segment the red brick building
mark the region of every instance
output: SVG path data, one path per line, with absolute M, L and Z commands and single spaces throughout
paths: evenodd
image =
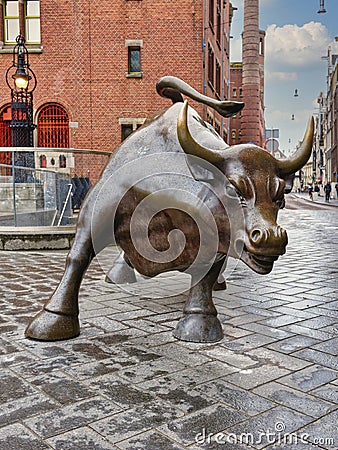
M 194 88 L 206 94 L 220 99 L 227 98 L 227 91 L 229 55 L 229 32 L 233 9 L 229 0 L 152 0 L 122 0 L 93 2 L 82 0 L 46 0 L 42 2 L 29 0 L 3 1 L 0 10 L 0 146 L 11 146 L 11 140 L 8 132 L 10 92 L 5 82 L 6 69 L 11 65 L 14 42 L 20 31 L 25 35 L 30 65 L 36 75 L 38 82 L 34 95 L 34 122 L 37 126 L 34 138 L 35 147 L 93 149 L 113 151 L 126 135 L 143 123 L 144 119 L 158 110 L 170 105 L 170 100 L 160 99 L 155 90 L 156 80 L 165 75 L 175 75 L 190 83 Z M 97 179 L 106 157 L 76 156 L 75 171 L 79 174 L 90 170 L 92 179 Z M 214 125 L 217 130 L 227 139 L 228 124 L 211 109 L 195 104 L 203 117 Z M 47 154 L 46 167 L 51 167 L 51 158 Z M 53 160 L 56 166 L 62 162 Z

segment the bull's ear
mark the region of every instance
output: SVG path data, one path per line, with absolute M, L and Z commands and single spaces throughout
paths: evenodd
M 189 170 L 196 181 L 201 181 L 213 184 L 220 182 L 224 180 L 224 176 L 220 170 L 215 166 L 207 161 L 201 158 L 191 155 L 186 155 L 186 160 Z
M 284 190 L 285 194 L 288 194 L 292 191 L 294 179 L 295 178 L 295 174 L 290 174 L 292 175 L 289 175 L 284 178 L 285 182 L 285 188 Z

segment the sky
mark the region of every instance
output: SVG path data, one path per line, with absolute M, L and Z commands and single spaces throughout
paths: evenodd
M 280 149 L 287 154 L 293 151 L 298 143 L 303 137 L 308 120 L 311 115 L 318 113 L 317 99 L 321 91 L 326 94 L 326 84 L 328 69 L 327 57 L 328 47 L 332 46 L 332 52 L 338 54 L 338 44 L 335 40 L 338 35 L 338 0 L 325 0 L 326 14 L 318 14 L 320 0 L 259 0 L 259 27 L 266 32 L 265 43 L 265 119 L 266 129 L 277 128 L 279 132 Z M 231 50 L 230 57 L 231 61 L 241 61 L 241 34 L 243 30 L 243 16 L 244 0 L 231 0 L 232 4 L 239 9 L 234 14 L 231 32 Z M 297 88 L 298 97 L 293 96 Z

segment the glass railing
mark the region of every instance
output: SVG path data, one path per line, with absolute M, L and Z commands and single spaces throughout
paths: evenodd
M 0 227 L 23 226 L 61 226 L 71 224 L 75 222 L 73 211 L 79 208 L 90 186 L 89 176 L 70 175 L 71 167 L 68 162 L 73 160 L 73 154 L 110 156 L 111 152 L 88 149 L 53 149 L 36 147 L 32 148 L 0 147 Z M 61 170 L 51 169 L 42 165 L 46 159 L 46 154 L 50 161 L 59 159 Z M 38 165 L 42 166 L 36 169 Z
M 70 175 L 44 169 L 38 169 L 12 165 L 0 164 L 0 226 L 53 226 L 68 225 L 72 217 L 72 181 Z

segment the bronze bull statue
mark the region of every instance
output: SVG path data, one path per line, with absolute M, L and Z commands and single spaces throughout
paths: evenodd
M 80 211 L 75 239 L 67 258 L 64 274 L 57 288 L 43 309 L 26 328 L 26 337 L 41 340 L 61 340 L 77 336 L 80 331 L 78 316 L 78 294 L 82 278 L 92 259 L 110 244 L 117 244 L 123 251 L 123 255 L 107 276 L 113 282 L 135 281 L 133 268 L 146 277 L 153 277 L 166 271 L 179 270 L 191 274 L 191 285 L 182 316 L 174 332 L 176 338 L 193 342 L 215 342 L 223 338 L 223 332 L 212 298 L 212 290 L 224 270 L 227 254 L 240 259 L 257 273 L 266 274 L 271 271 L 274 263 L 286 251 L 287 233 L 276 222 L 278 212 L 284 205 L 284 194 L 290 192 L 294 175 L 307 161 L 311 152 L 313 137 L 313 119 L 310 120 L 302 143 L 289 159 L 278 160 L 261 148 L 252 144 L 228 146 L 208 123 L 203 121 L 196 111 L 183 101 L 184 94 L 215 109 L 226 118 L 241 110 L 243 103 L 217 101 L 200 94 L 182 81 L 173 77 L 163 77 L 157 85 L 158 94 L 172 99 L 173 105 L 144 124 L 141 128 L 126 139 L 112 155 L 99 180 L 87 196 Z

